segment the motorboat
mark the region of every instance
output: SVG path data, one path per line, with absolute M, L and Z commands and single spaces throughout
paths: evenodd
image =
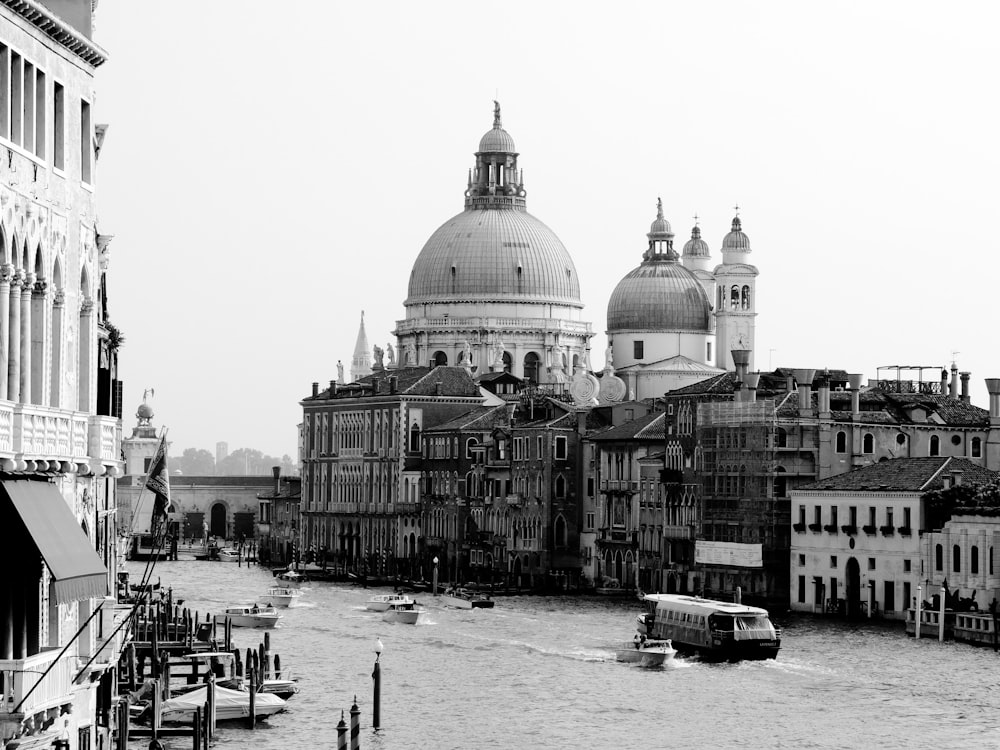
M 217 620 L 222 621 L 229 619 L 234 627 L 274 628 L 281 616 L 274 606 L 255 604 L 253 605 L 240 605 L 228 607 L 224 614 L 215 616 Z
M 676 652 L 669 639 L 656 641 L 643 639 L 630 643 L 624 644 L 617 648 L 615 652 L 617 661 L 638 665 L 645 668 L 661 666 L 666 660 L 675 656 Z
M 208 700 L 208 686 L 206 685 L 163 702 L 161 706 L 161 721 L 175 723 L 191 723 L 195 709 L 204 707 Z M 250 715 L 250 693 L 246 690 L 235 690 L 215 685 L 215 709 L 217 721 L 244 719 Z M 267 717 L 285 709 L 286 701 L 274 694 L 263 692 L 258 692 L 254 695 L 255 717 Z
M 270 587 L 265 598 L 268 603 L 276 607 L 291 607 L 297 598 L 301 596 L 301 592 L 294 587 Z
M 386 622 L 404 624 L 416 624 L 421 621 L 426 614 L 426 610 L 416 608 L 414 601 L 411 600 L 407 601 L 400 601 L 390 602 L 387 609 L 383 613 L 382 619 Z
M 258 694 L 262 693 L 266 693 L 274 695 L 286 701 L 299 692 L 300 690 L 296 679 L 272 678 L 265 678 L 258 688 Z M 225 688 L 237 690 L 247 688 L 239 686 L 243 683 L 242 678 L 237 679 L 231 678 L 230 679 L 220 680 L 217 685 Z
M 393 594 L 374 595 L 366 602 L 365 609 L 372 611 L 385 612 L 394 604 L 408 604 L 413 605 L 415 602 L 406 594 Z
M 461 588 L 453 588 L 445 591 L 441 596 L 441 600 L 445 605 L 461 609 L 486 608 L 494 608 L 495 602 L 487 595 Z
M 297 584 L 308 581 L 308 577 L 300 572 L 293 569 L 281 573 L 277 575 L 277 578 L 283 581 L 293 584 Z
M 216 556 L 219 561 L 228 562 L 238 562 L 241 558 L 240 552 L 238 550 L 231 548 L 222 548 L 217 550 Z

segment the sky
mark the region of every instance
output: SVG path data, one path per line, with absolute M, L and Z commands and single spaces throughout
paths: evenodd
M 997 227 L 1000 105 L 996 92 L 998 4 L 901 2 L 819 4 L 795 2 L 386 2 L 218 0 L 159 3 L 101 0 L 94 37 L 111 57 L 97 72 L 96 122 L 110 124 L 98 165 L 99 231 L 114 235 L 108 281 L 109 316 L 127 337 L 119 357 L 127 430 L 148 387 L 157 425 L 168 426 L 174 452 L 226 443 L 295 457 L 301 398 L 336 376 L 337 359 L 349 366 L 363 309 L 370 344 L 385 347 L 403 310 L 411 266 L 431 233 L 463 208 L 463 192 L 479 139 L 492 125 L 494 98 L 500 100 L 504 127 L 516 141 L 530 211 L 555 231 L 576 261 L 585 318 L 594 326 L 592 365 L 602 365 L 608 300 L 617 282 L 640 262 L 659 196 L 681 248 L 697 217 L 715 262 L 737 207 L 758 269 L 756 367 L 837 368 L 875 378 L 881 366 L 926 366 L 930 381 L 952 362 L 972 374 L 972 402 L 987 407 L 984 377 L 1000 377 L 994 306 L 1000 271 Z

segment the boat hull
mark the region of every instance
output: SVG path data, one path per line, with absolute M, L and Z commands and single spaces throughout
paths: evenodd
M 390 623 L 414 625 L 424 620 L 426 615 L 425 610 L 389 610 L 383 613 L 383 621 Z
M 265 598 L 272 606 L 285 608 L 293 606 L 294 602 L 301 596 L 300 592 L 289 588 L 271 588 L 268 592 Z
M 653 667 L 660 666 L 668 659 L 673 657 L 676 652 L 672 649 L 668 650 L 662 647 L 657 647 L 637 649 L 632 646 L 616 650 L 616 660 L 622 662 L 633 664 L 637 664 L 643 667 Z
M 404 595 L 385 595 L 374 597 L 367 602 L 365 608 L 370 611 L 385 612 L 395 605 L 412 605 L 416 602 Z
M 447 594 L 443 594 L 440 596 L 442 603 L 448 606 L 460 609 L 472 609 L 473 605 L 472 601 L 459 597 Z

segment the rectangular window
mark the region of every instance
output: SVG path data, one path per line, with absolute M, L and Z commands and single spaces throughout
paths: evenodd
M 0 44 L 0 137 L 9 138 L 10 134 L 10 49 L 4 45 Z
M 893 508 L 889 507 L 890 508 L 886 508 L 886 527 L 893 528 L 894 515 Z
M 712 343 L 707 341 L 706 357 L 706 361 L 711 363 L 712 357 Z
M 869 520 L 868 525 L 872 527 L 876 525 L 876 507 L 869 507 Z
M 830 558 L 830 567 L 834 569 L 838 567 L 838 559 L 836 555 L 832 555 Z
M 822 510 L 821 506 L 817 505 L 818 506 L 814 506 L 814 524 L 818 525 L 821 524 Z
M 849 509 L 849 519 L 850 517 L 849 526 L 857 528 L 857 507 L 852 505 Z
M 903 602 L 902 602 L 904 609 L 911 606 L 911 587 L 909 582 L 904 582 L 903 585 Z
M 634 352 L 634 359 L 642 359 L 644 356 L 644 342 L 641 340 L 637 340 L 633 342 Z
M 536 458 L 541 459 L 543 458 L 543 436 L 539 435 L 536 439 Z
M 833 527 L 835 532 L 837 530 L 838 518 L 838 510 L 837 506 L 831 506 L 830 513 L 830 525 Z
M 22 107 L 22 88 L 23 84 L 22 73 L 22 58 L 16 53 L 11 53 L 9 70 L 10 88 L 10 140 L 17 145 L 21 145 L 22 118 L 23 114 Z
M 806 576 L 798 576 L 798 603 L 805 603 L 806 599 Z
M 34 127 L 35 83 L 35 70 L 33 64 L 23 60 L 23 86 L 22 95 L 23 117 L 23 127 L 22 140 L 24 149 L 31 153 L 34 149 L 34 138 L 35 134 Z
M 798 557 L 798 563 L 800 567 L 804 567 L 806 563 L 806 556 L 803 554 L 799 554 Z
M 587 482 L 587 493 L 588 497 L 593 497 L 594 493 L 594 477 L 588 477 Z
M 588 512 L 586 515 L 586 530 L 591 531 L 594 529 L 595 514 L 592 512 Z
M 80 145 L 81 150 L 80 173 L 80 179 L 87 184 L 92 183 L 92 141 L 90 104 L 84 100 L 81 100 Z
M 806 506 L 803 504 L 799 506 L 799 523 L 801 526 L 805 526 L 806 520 Z
M 554 451 L 556 460 L 565 460 L 567 456 L 567 438 L 563 436 L 559 436 L 555 438 Z
M 904 528 L 910 529 L 911 523 L 911 508 L 903 508 L 903 524 Z
M 875 570 L 876 568 L 876 558 L 868 558 L 868 570 Z
M 911 572 L 911 560 L 909 559 L 904 559 L 903 564 L 903 568 L 904 572 Z
M 34 151 L 37 156 L 44 159 L 45 158 L 46 130 L 46 109 L 45 105 L 46 89 L 46 77 L 44 73 L 36 70 L 35 95 L 35 132 Z
M 830 577 L 830 588 L 828 593 L 828 597 L 835 600 L 838 598 L 838 579 L 835 577 Z

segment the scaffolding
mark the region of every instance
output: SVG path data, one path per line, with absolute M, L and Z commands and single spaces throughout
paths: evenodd
M 697 436 L 702 455 L 701 467 L 704 496 L 736 501 L 745 500 L 770 499 L 776 465 L 775 456 L 776 415 L 774 400 L 762 400 L 751 402 L 720 402 L 701 404 L 698 409 Z

